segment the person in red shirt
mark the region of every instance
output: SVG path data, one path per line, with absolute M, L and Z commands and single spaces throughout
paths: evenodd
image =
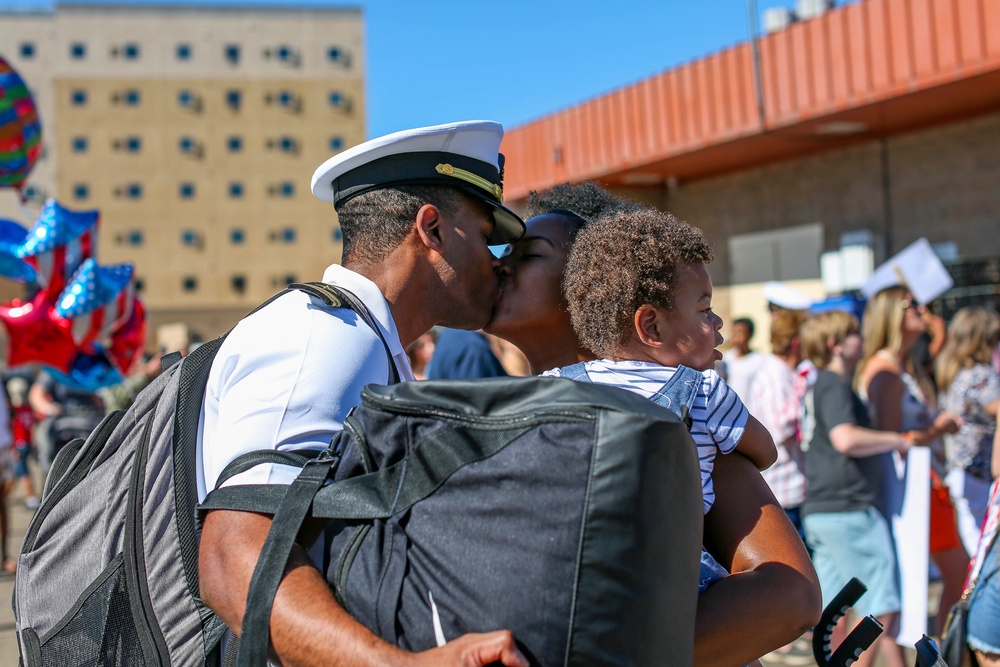
M 22 480 L 25 507 L 32 510 L 38 508 L 39 500 L 35 493 L 33 481 L 28 464 L 29 458 L 35 456 L 32 438 L 32 433 L 37 420 L 33 410 L 26 400 L 28 385 L 27 381 L 19 377 L 14 377 L 7 381 L 7 387 L 11 408 L 11 428 L 13 440 L 10 447 L 14 450 L 14 484 Z

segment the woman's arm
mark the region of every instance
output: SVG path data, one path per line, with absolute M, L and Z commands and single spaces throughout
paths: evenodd
M 39 382 L 35 382 L 31 386 L 28 393 L 28 401 L 33 410 L 38 414 L 46 417 L 60 414 L 62 410 L 61 405 L 51 400 L 48 395 L 45 389 Z
M 704 541 L 707 549 L 734 574 L 715 583 L 699 597 L 696 622 L 695 663 L 701 667 L 728 667 L 747 663 L 792 641 L 819 621 L 822 601 L 818 580 L 803 543 L 768 487 L 750 461 L 740 455 L 716 456 L 713 474 L 716 501 L 706 518 Z
M 842 423 L 830 429 L 829 436 L 833 448 L 841 454 L 851 457 L 863 457 L 886 452 L 897 451 L 904 454 L 914 442 L 912 437 L 900 433 L 874 430 L 847 423 Z

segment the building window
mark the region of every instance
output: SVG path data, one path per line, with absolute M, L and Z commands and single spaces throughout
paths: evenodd
M 239 63 L 241 53 L 239 44 L 227 44 L 224 48 L 224 56 L 227 61 L 234 65 Z
M 331 151 L 337 152 L 343 149 L 344 141 L 342 137 L 338 136 L 335 136 L 330 138 L 329 146 Z
M 343 238 L 342 230 L 338 227 L 333 229 L 332 234 L 333 240 L 338 243 L 342 242 Z
M 201 146 L 196 140 L 189 136 L 181 136 L 178 141 L 178 147 L 180 152 L 184 154 L 196 157 L 200 157 L 201 153 Z
M 86 45 L 80 42 L 76 42 L 70 45 L 70 54 L 71 58 L 77 60 L 84 59 L 86 56 Z
M 268 142 L 283 152 L 288 153 L 298 153 L 298 142 L 294 137 L 288 136 L 284 136 L 279 138 L 276 142 Z
M 76 89 L 71 92 L 71 104 L 74 106 L 82 106 L 86 105 L 87 101 L 87 92 L 82 89 Z
M 181 237 L 181 241 L 184 246 L 200 246 L 200 236 L 197 231 L 190 229 L 182 230 Z
M 137 153 L 141 151 L 141 138 L 137 136 L 130 136 L 125 139 L 124 143 L 124 147 L 127 152 L 133 153 Z
M 30 59 L 34 58 L 35 54 L 35 47 L 34 43 L 30 42 L 22 42 L 20 45 L 20 54 L 23 59 Z
M 241 91 L 236 89 L 231 89 L 226 92 L 225 100 L 226 104 L 231 110 L 235 111 L 239 110 L 241 103 Z
M 72 151 L 75 153 L 83 153 L 87 152 L 88 148 L 88 141 L 87 137 L 81 136 L 77 136 L 72 139 L 71 143 Z
M 73 185 L 73 193 L 74 199 L 79 200 L 85 200 L 89 198 L 89 188 L 87 184 L 80 183 Z
M 193 292 L 197 290 L 198 284 L 198 279 L 194 276 L 187 276 L 182 279 L 182 289 L 186 292 Z
M 296 229 L 291 227 L 287 227 L 282 229 L 280 233 L 280 238 L 283 243 L 290 244 L 295 242 L 296 238 Z M 295 282 L 293 281 L 287 281 L 290 282 Z
M 130 106 L 138 106 L 140 102 L 140 92 L 136 89 L 127 89 L 122 96 L 124 101 L 125 105 Z
M 349 57 L 346 51 L 337 46 L 332 46 L 328 48 L 327 53 L 328 60 L 334 63 L 346 66 L 349 62 Z
M 123 46 L 122 52 L 125 58 L 131 60 L 135 60 L 139 58 L 140 52 L 140 46 L 136 43 L 128 43 Z
M 242 198 L 244 194 L 244 187 L 242 182 L 233 182 L 229 184 L 229 194 L 230 198 Z
M 177 45 L 176 50 L 176 56 L 178 60 L 189 60 L 192 54 L 192 50 L 191 45 L 186 43 L 182 43 Z
M 341 109 L 346 109 L 348 105 L 348 101 L 347 96 L 340 91 L 331 91 L 328 96 L 328 102 L 331 107 Z
M 279 45 L 273 52 L 274 56 L 281 62 L 295 66 L 299 65 L 299 55 L 295 49 L 288 45 Z M 271 54 L 265 50 L 265 56 L 267 57 Z
M 144 240 L 144 236 L 142 230 L 130 230 L 126 238 L 128 244 L 134 246 L 139 246 L 143 245 Z
M 235 228 L 230 231 L 230 240 L 233 245 L 242 245 L 245 241 L 245 231 L 240 228 Z
M 296 94 L 289 90 L 280 90 L 275 97 L 270 94 L 266 95 L 265 102 L 268 104 L 275 102 L 283 108 L 293 111 L 299 111 L 301 107 L 300 100 Z
M 196 111 L 200 109 L 200 99 L 194 92 L 188 89 L 183 89 L 178 92 L 177 100 L 180 107 Z
M 242 151 L 243 143 L 242 138 L 238 136 L 232 136 L 227 139 L 227 144 L 229 152 L 234 153 Z
M 290 181 L 284 181 L 269 188 L 270 194 L 286 198 L 290 198 L 294 196 L 295 190 L 294 183 Z
M 180 198 L 185 199 L 192 199 L 195 195 L 195 185 L 190 182 L 186 182 L 179 185 L 179 194 Z
M 246 289 L 246 277 L 242 275 L 235 275 L 231 277 L 231 286 L 234 291 L 240 294 L 244 293 Z

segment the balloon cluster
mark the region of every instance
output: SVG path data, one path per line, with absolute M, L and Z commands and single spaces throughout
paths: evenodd
M 136 297 L 131 264 L 100 266 L 95 259 L 99 215 L 97 211 L 72 211 L 49 199 L 29 231 L 14 221 L 0 219 L 0 274 L 15 281 L 35 283 L 40 287 L 32 297 L 0 305 L 0 319 L 9 336 L 8 365 L 41 364 L 58 380 L 72 387 L 89 391 L 120 382 L 136 360 L 144 347 L 146 328 L 145 314 L 141 301 Z
M 0 58 L 0 187 L 12 187 L 20 191 L 29 172 L 38 158 L 41 150 L 41 128 L 35 104 L 23 80 L 9 65 L 6 61 Z

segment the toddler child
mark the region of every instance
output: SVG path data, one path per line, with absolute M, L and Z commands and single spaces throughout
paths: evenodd
M 767 430 L 749 413 L 736 393 L 712 370 L 720 357 L 722 319 L 712 311 L 712 282 L 706 265 L 713 260 L 713 253 L 700 230 L 654 209 L 617 213 L 593 222 L 580 231 L 565 270 L 564 287 L 573 324 L 582 344 L 600 358 L 544 374 L 615 386 L 632 391 L 688 417 L 690 433 L 698 449 L 705 514 L 710 510 L 715 498 L 712 476 L 715 454 L 739 451 L 762 470 L 776 459 L 776 448 Z M 700 592 L 729 573 L 706 552 L 702 552 Z M 678 408 L 678 380 L 695 385 L 689 412 Z

